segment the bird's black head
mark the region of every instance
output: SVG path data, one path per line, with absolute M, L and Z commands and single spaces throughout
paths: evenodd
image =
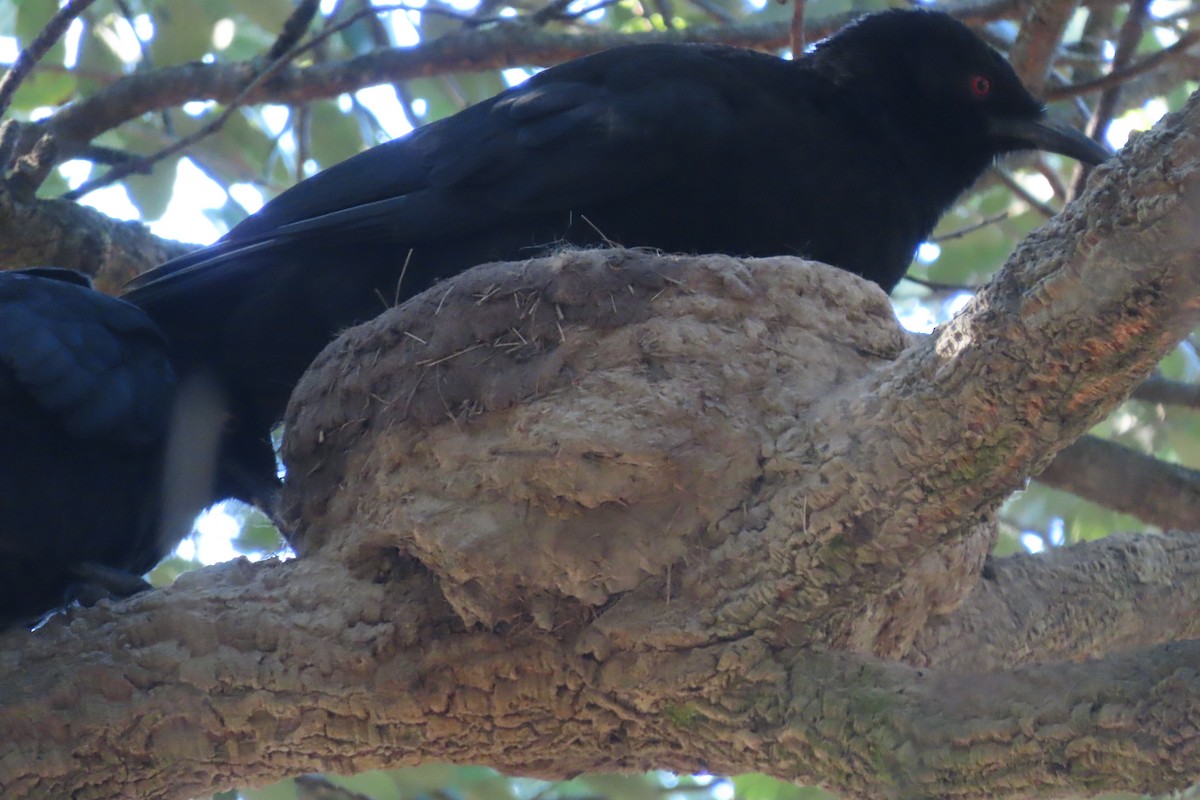
M 855 98 L 865 98 L 873 116 L 882 111 L 911 150 L 936 153 L 941 162 L 958 163 L 974 177 L 998 155 L 1015 150 L 1039 149 L 1066 155 L 1088 163 L 1099 163 L 1109 155 L 1104 147 L 1071 128 L 1046 118 L 1043 106 L 1025 88 L 1007 61 L 964 25 L 945 13 L 919 10 L 892 10 L 864 17 L 819 44 L 805 61 Z

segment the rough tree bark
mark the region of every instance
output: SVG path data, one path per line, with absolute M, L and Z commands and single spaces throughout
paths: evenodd
M 301 557 L 292 563 L 227 564 L 183 577 L 173 587 L 57 619 L 33 634 L 8 634 L 0 663 L 0 783 L 10 796 L 179 798 L 316 769 L 343 772 L 437 760 L 484 763 L 526 774 L 556 776 L 597 769 L 757 770 L 830 787 L 848 797 L 997 797 L 1179 788 L 1200 776 L 1200 645 L 1187 607 L 1197 595 L 1196 534 L 1108 541 L 1044 558 L 985 559 L 997 503 L 1120 400 L 1197 321 L 1200 302 L 1200 96 L 1095 174 L 1086 196 L 1026 241 L 964 313 L 927 339 L 909 343 L 879 290 L 839 271 L 790 259 L 669 258 L 607 250 L 477 269 L 345 334 L 318 359 L 293 398 L 287 443 L 288 505 Z

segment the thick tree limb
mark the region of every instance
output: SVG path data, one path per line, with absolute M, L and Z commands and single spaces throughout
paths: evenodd
M 141 223 L 117 221 L 91 208 L 67 201 L 23 200 L 16 197 L 0 181 L 0 240 L 5 243 L 0 253 L 0 269 L 50 265 L 74 269 L 93 275 L 99 288 L 113 292 L 134 276 L 188 250 L 189 246 L 155 237 Z
M 1166 645 L 1082 664 L 1058 664 L 983 675 L 908 667 L 845 654 L 772 648 L 755 638 L 678 651 L 629 652 L 600 664 L 571 646 L 525 625 L 504 635 L 460 629 L 427 574 L 400 576 L 388 585 L 351 577 L 337 564 L 318 557 L 284 564 L 231 563 L 183 577 L 174 587 L 81 614 L 73 624 L 53 623 L 15 648 L 11 633 L 0 653 L 1 782 L 12 797 L 186 798 L 237 785 L 259 785 L 298 771 L 350 772 L 431 761 L 482 762 L 525 774 L 560 776 L 584 770 L 658 768 L 726 773 L 752 769 L 836 788 L 846 798 L 1061 796 L 1097 787 L 1160 791 L 1187 784 L 1200 764 L 1200 744 L 1193 721 L 1200 715 L 1200 646 L 1192 642 Z
M 908 663 L 967 672 L 990 672 L 1039 661 L 1075 660 L 1167 642 L 1200 638 L 1200 616 L 1194 612 L 1200 605 L 1200 533 L 1171 532 L 1160 536 L 1118 535 L 1034 555 L 1022 554 L 990 560 L 989 575 L 961 605 L 947 616 L 934 619 L 918 636 L 911 653 L 905 659 Z

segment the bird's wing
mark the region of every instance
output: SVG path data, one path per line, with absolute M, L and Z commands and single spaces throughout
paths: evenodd
M 9 401 L 20 392 L 44 410 L 57 416 L 68 434 L 137 446 L 149 443 L 164 435 L 174 386 L 174 377 L 161 333 L 140 309 L 47 270 L 0 273 L 0 400 Z
M 179 280 L 198 267 L 207 271 L 283 242 L 293 244 L 306 238 L 368 234 L 411 245 L 474 234 L 518 215 L 583 207 L 633 195 L 665 174 L 738 145 L 739 97 L 746 94 L 747 72 L 783 63 L 769 56 L 726 48 L 646 46 L 615 48 L 541 72 L 518 87 L 404 137 L 368 150 L 290 188 L 235 228 L 220 242 L 174 261 L 135 280 L 135 292 L 144 298 L 155 281 Z

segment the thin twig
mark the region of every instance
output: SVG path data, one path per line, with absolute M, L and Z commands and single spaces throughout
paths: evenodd
M 55 14 L 29 45 L 23 49 L 16 61 L 0 81 L 0 118 L 6 113 L 17 90 L 33 68 L 65 33 L 74 19 L 86 10 L 96 0 L 68 0 Z
M 1187 50 L 1200 43 L 1200 31 L 1191 31 L 1171 45 L 1153 53 L 1121 69 L 1114 69 L 1104 76 L 1095 79 L 1048 89 L 1044 94 L 1046 100 L 1055 101 L 1069 98 L 1122 85 L 1133 78 L 1155 69 L 1168 61 L 1185 54 Z
M 806 0 L 793 0 L 793 10 L 789 32 L 792 58 L 799 58 L 804 52 L 806 45 L 805 12 Z
M 93 144 L 83 145 L 76 153 L 76 157 L 93 162 L 110 165 L 123 163 L 140 158 L 137 154 L 111 147 Z
M 305 178 L 305 163 L 309 160 L 311 137 L 311 118 L 310 107 L 307 103 L 292 108 L 290 114 L 291 126 L 296 148 L 295 179 L 297 183 Z
M 149 45 L 139 33 L 135 21 L 135 15 L 126 0 L 115 0 L 115 4 L 129 27 L 138 46 L 139 52 L 139 58 L 135 66 L 136 71 L 143 71 L 154 68 L 154 59 Z M 171 136 L 175 135 L 174 121 L 170 108 L 163 108 L 160 114 L 164 130 Z
M 541 25 L 555 19 L 559 19 L 566 11 L 572 0 L 552 0 L 542 8 L 532 14 L 532 20 L 537 24 Z
M 187 136 L 142 159 L 115 166 L 103 174 L 62 195 L 66 199 L 76 200 L 97 189 L 110 184 L 128 175 L 147 169 L 152 165 L 180 152 L 222 128 L 229 118 L 240 109 L 246 97 L 268 80 L 298 54 L 294 51 L 286 56 L 276 60 L 249 82 L 216 119 Z
M 1059 211 L 1055 208 L 1036 197 L 1026 189 L 1007 171 L 995 166 L 992 171 L 997 175 L 1007 188 L 1040 213 L 1047 218 L 1055 216 Z
M 306 52 L 316 47 L 333 35 L 348 27 L 364 17 L 381 11 L 394 10 L 395 6 L 375 6 L 368 11 L 353 14 L 335 25 L 331 26 L 302 45 L 295 47 L 283 56 L 276 59 L 254 77 L 226 107 L 216 119 L 184 138 L 138 161 L 115 166 L 104 174 L 63 195 L 65 199 L 77 200 L 88 193 L 148 167 L 185 149 L 221 129 L 232 115 L 238 111 L 249 96 L 278 73 L 284 67 Z
M 945 234 L 932 237 L 928 240 L 934 244 L 961 238 L 975 231 L 995 224 L 1006 220 L 1009 216 L 1007 210 L 985 218 L 979 221 L 951 231 Z
M 1148 11 L 1150 0 L 1131 0 L 1126 18 L 1118 34 L 1112 65 L 1114 71 L 1122 70 L 1129 65 L 1141 40 Z M 1102 142 L 1115 114 L 1122 84 L 1118 83 L 1105 89 L 1096 105 L 1091 119 L 1085 131 L 1094 140 Z M 1091 166 L 1081 163 L 1076 173 L 1070 197 L 1076 197 L 1081 193 L 1091 170 Z
M 1112 70 L 1117 71 L 1128 67 L 1138 49 L 1147 14 L 1150 13 L 1150 0 L 1133 0 L 1129 5 L 1128 15 L 1121 26 L 1121 32 L 1117 36 L 1116 50 L 1112 57 Z M 1108 128 L 1117 107 L 1117 97 L 1121 95 L 1121 84 L 1115 84 L 1105 89 L 1092 115 L 1092 119 L 1086 134 L 1099 141 L 1104 139 L 1104 133 Z
M 974 292 L 980 287 L 965 284 L 949 283 L 934 281 L 909 275 L 905 275 L 905 280 L 922 286 L 936 292 Z
M 598 2 L 579 10 L 563 14 L 559 19 L 564 20 L 572 20 L 584 17 L 599 10 L 615 4 L 621 0 L 599 0 Z
M 736 21 L 737 17 L 733 14 L 710 0 L 689 0 L 690 3 L 705 13 L 708 17 L 717 22 L 722 23 L 731 23 Z
M 1051 168 L 1044 158 L 1039 154 L 1035 156 L 1033 164 L 1034 169 L 1045 178 L 1051 187 L 1055 198 L 1064 203 L 1068 200 L 1068 190 L 1057 172 Z

